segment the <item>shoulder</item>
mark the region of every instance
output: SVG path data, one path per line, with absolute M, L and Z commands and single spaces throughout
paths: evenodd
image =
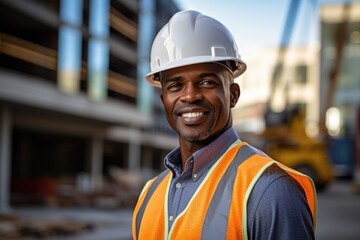
M 313 235 L 312 217 L 305 195 L 304 191 L 298 182 L 294 179 L 282 169 L 275 164 L 274 164 L 268 168 L 257 181 L 250 195 L 248 202 L 248 226 L 249 236 L 253 236 L 255 240 L 260 235 L 264 235 L 283 238 L 282 237 L 295 236 L 306 237 L 302 239 L 311 239 Z
M 273 164 L 265 170 L 256 183 L 252 191 L 251 196 L 253 200 L 255 199 L 260 200 L 259 198 L 265 197 L 269 195 L 273 197 L 282 197 L 278 200 L 285 199 L 287 192 L 292 193 L 290 196 L 293 194 L 305 197 L 305 193 L 299 183 L 289 175 L 286 171 L 281 168 L 276 164 Z

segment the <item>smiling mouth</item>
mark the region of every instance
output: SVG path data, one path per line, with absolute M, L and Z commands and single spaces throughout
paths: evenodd
M 191 112 L 187 113 L 184 113 L 180 116 L 187 118 L 192 118 L 200 116 L 206 114 L 203 112 Z

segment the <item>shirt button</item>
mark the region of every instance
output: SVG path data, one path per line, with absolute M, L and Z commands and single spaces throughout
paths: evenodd
M 169 219 L 171 221 L 173 221 L 174 217 L 173 219 L 173 216 L 170 216 Z
M 177 189 L 181 188 L 181 183 L 177 183 L 176 186 Z
M 193 174 L 193 178 L 195 179 L 199 176 L 196 174 L 197 173 Z

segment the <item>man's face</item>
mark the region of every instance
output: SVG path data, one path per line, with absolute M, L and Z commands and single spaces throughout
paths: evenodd
M 226 68 L 218 64 L 212 63 L 204 63 L 171 69 L 163 72 L 161 78 L 162 90 L 161 97 L 169 124 L 179 135 L 180 141 L 195 142 L 200 142 L 210 140 L 215 136 L 232 126 L 231 109 L 235 106 L 240 94 L 239 86 L 231 82 L 230 73 Z

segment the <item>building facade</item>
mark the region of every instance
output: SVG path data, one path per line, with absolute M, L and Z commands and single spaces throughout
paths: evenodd
M 360 3 L 350 3 L 346 4 L 337 4 L 325 5 L 321 10 L 321 56 L 321 79 L 322 85 L 320 94 L 322 114 L 326 116 L 326 111 L 331 107 L 335 107 L 340 113 L 340 118 L 337 126 L 333 126 L 333 135 L 346 135 L 353 134 L 356 127 L 356 114 L 360 104 L 360 11 Z
M 321 48 L 320 57 L 321 61 L 320 72 L 321 89 L 320 90 L 320 113 L 322 125 L 326 127 L 331 138 L 329 150 L 334 162 L 337 175 L 344 176 L 355 176 L 360 183 L 360 85 L 360 2 L 350 2 L 343 4 L 334 4 L 324 5 L 321 9 L 320 13 L 321 17 Z
M 28 197 L 28 202 L 36 195 L 52 194 L 55 188 L 62 180 L 77 185 L 82 178 L 83 187 L 90 191 L 102 189 L 106 180 L 111 178 L 110 169 L 114 166 L 131 172 L 150 169 L 149 176 L 162 168 L 162 157 L 177 144 L 176 138 L 167 125 L 156 90 L 144 83 L 145 75 L 149 70 L 149 53 L 152 41 L 160 27 L 168 21 L 172 14 L 180 10 L 176 4 L 167 0 L 59 0 L 49 1 L 41 0 L 0 0 L 0 211 L 5 211 Z

